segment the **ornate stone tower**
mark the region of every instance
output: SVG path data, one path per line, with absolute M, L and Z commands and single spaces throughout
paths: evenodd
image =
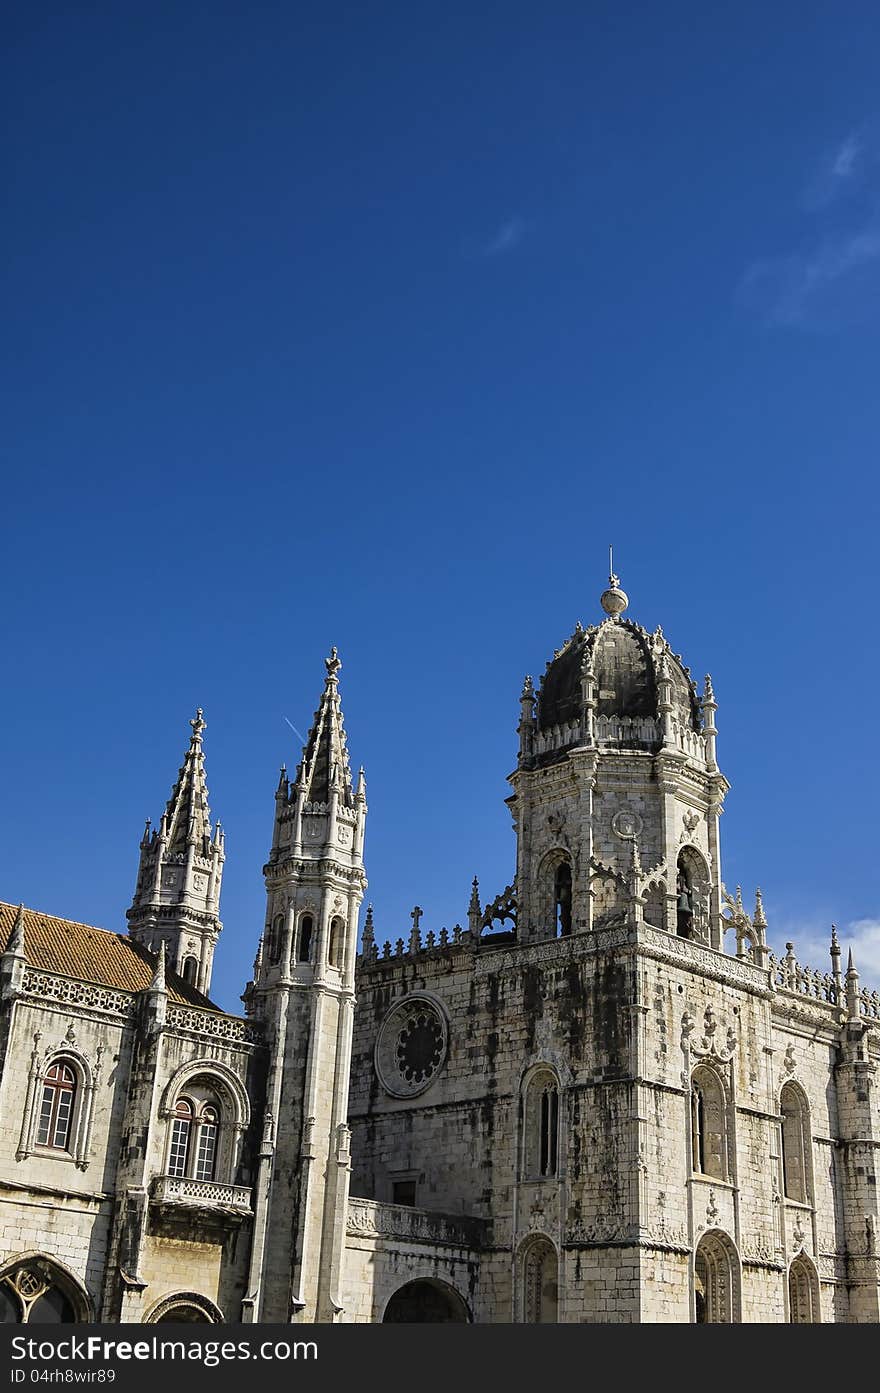
M 339 659 L 335 647 L 326 661 L 327 679 L 296 776 L 291 784 L 283 767 L 277 792 L 272 850 L 266 867 L 267 917 L 255 965 L 255 976 L 244 997 L 249 1012 L 264 1022 L 272 1050 L 249 1296 L 254 1320 L 335 1321 L 342 1310 L 340 1295 L 350 1164 L 347 1112 L 354 998 L 354 975 L 358 913 L 366 885 L 363 861 L 366 802 L 363 770 L 352 784 L 338 688 Z
M 222 925 L 219 918 L 219 902 L 224 859 L 224 836 L 219 820 L 212 835 L 201 737 L 206 727 L 201 708 L 192 721 L 191 742 L 157 831 L 148 818 L 140 848 L 140 860 L 134 900 L 127 914 L 130 936 L 156 953 L 164 943 L 168 967 L 207 995 L 210 989 L 213 955 Z
M 584 629 L 580 625 L 549 662 L 537 695 L 528 676 L 521 696 L 520 749 L 510 805 L 517 832 L 518 927 L 521 941 L 586 932 L 631 920 L 643 922 L 721 949 L 721 874 L 718 822 L 728 785 L 715 760 L 715 701 L 709 677 L 701 698 L 679 656 L 673 654 L 659 627 L 653 634 L 622 616 L 629 602 L 614 574 L 600 600 L 607 617 L 601 624 Z

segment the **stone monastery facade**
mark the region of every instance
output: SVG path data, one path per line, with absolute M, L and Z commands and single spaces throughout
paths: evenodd
M 266 872 L 267 914 L 242 1017 L 223 1013 L 209 999 L 225 851 L 223 830 L 209 820 L 200 716 L 160 825 L 146 828 L 126 936 L 0 904 L 0 1303 L 5 1321 L 405 1322 L 877 1322 L 880 1317 L 878 1198 L 880 996 L 863 988 L 833 934 L 826 972 L 769 953 L 760 891 L 752 911 L 722 885 L 719 820 L 728 784 L 716 761 L 715 697 L 708 677 L 701 695 L 664 637 L 623 617 L 628 600 L 612 575 L 600 624 L 576 630 L 548 664 L 538 690 L 525 679 L 509 799 L 518 847 L 512 884 L 485 904 L 475 879 L 465 927 L 424 932 L 417 907 L 409 940 L 379 947 L 369 909 L 357 953 L 357 928 L 364 891 L 365 778 L 350 775 L 333 649 L 318 710 L 294 778 L 282 770 Z

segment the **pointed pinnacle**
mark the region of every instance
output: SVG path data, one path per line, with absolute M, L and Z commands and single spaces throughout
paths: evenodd
M 362 945 L 364 953 L 373 946 L 375 941 L 373 915 L 373 905 L 368 904 L 362 938 Z
M 858 976 L 857 968 L 855 968 L 852 949 L 850 946 L 848 953 L 847 976 Z
M 166 992 L 166 954 L 165 943 L 163 939 L 160 945 L 156 966 L 149 990 L 153 992 Z
M 832 922 L 831 929 L 831 953 L 839 956 L 841 952 L 837 932 L 836 925 Z
M 335 681 L 341 668 L 342 664 L 338 656 L 338 652 L 336 647 L 332 646 L 329 656 L 324 660 L 328 676 L 328 681 Z
M 21 902 L 17 909 L 16 916 L 4 952 L 8 954 L 14 954 L 22 957 L 24 953 L 24 906 Z
M 763 906 L 762 893 L 759 886 L 756 890 L 756 895 L 755 908 L 753 918 L 753 922 L 756 926 L 766 928 L 767 923 Z
M 203 709 L 198 707 L 195 718 L 190 720 L 190 724 L 193 730 L 192 744 L 201 744 L 201 736 L 207 725 L 203 718 Z
M 469 911 L 480 911 L 479 888 L 478 878 L 475 875 L 472 885 L 472 890 L 469 905 Z

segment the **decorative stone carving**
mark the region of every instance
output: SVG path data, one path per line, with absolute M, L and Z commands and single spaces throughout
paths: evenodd
M 737 1048 L 737 1037 L 735 1029 L 731 1024 L 727 1026 L 722 1040 L 719 1034 L 719 1022 L 711 1004 L 705 1009 L 702 1035 L 696 1034 L 696 1021 L 693 1015 L 686 1010 L 682 1017 L 681 1045 L 685 1055 L 695 1058 L 712 1058 L 721 1063 L 727 1063 Z
M 690 839 L 701 820 L 699 814 L 692 810 L 687 810 L 683 817 L 683 830 L 680 837 L 680 841 L 684 842 Z
M 639 837 L 643 829 L 643 820 L 638 813 L 623 806 L 612 818 L 611 825 L 613 831 L 619 838 L 627 840 Z
M 417 992 L 395 1004 L 385 1018 L 378 1032 L 374 1055 L 376 1071 L 385 1090 L 393 1097 L 415 1097 L 428 1088 L 445 1061 L 448 1047 L 448 1029 L 445 1015 L 433 998 Z
M 478 1218 L 437 1214 L 414 1208 L 381 1203 L 356 1197 L 349 1197 L 346 1232 L 351 1236 L 365 1238 L 397 1238 L 405 1241 L 463 1248 L 480 1248 L 486 1241 L 486 1223 Z

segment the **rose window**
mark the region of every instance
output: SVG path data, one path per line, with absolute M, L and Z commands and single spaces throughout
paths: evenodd
M 409 1097 L 420 1093 L 428 1087 L 444 1063 L 447 1051 L 447 1030 L 445 1018 L 438 1005 L 428 997 L 412 996 L 394 1006 L 380 1028 L 375 1051 L 376 1068 L 383 1086 L 394 1097 Z

